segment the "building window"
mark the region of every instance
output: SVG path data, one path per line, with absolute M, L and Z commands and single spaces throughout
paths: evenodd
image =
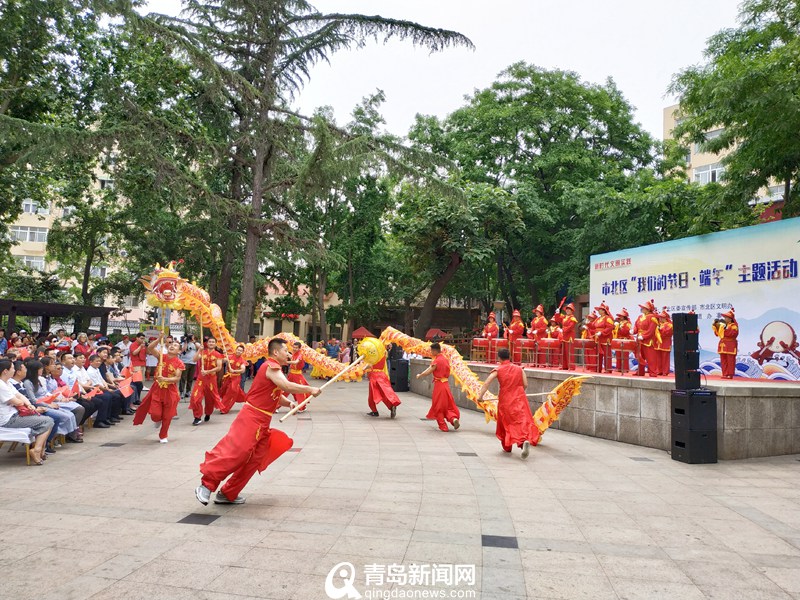
M 41 205 L 35 201 L 30 199 L 23 200 L 22 208 L 24 213 L 31 214 L 48 215 L 50 212 L 48 205 Z
M 135 296 L 126 296 L 123 300 L 123 304 L 124 308 L 130 309 L 134 309 L 139 307 L 139 297 L 134 295 Z
M 275 318 L 274 323 L 273 335 L 278 335 L 276 334 L 282 333 L 283 320 L 281 319 L 276 319 Z
M 300 325 L 301 325 L 299 321 L 294 321 L 293 324 L 293 333 L 296 337 L 300 337 Z
M 38 256 L 20 255 L 15 258 L 25 266 L 29 268 L 38 270 L 43 271 L 45 267 L 44 257 Z
M 36 242 L 47 243 L 48 229 L 41 227 L 15 226 L 11 226 L 10 229 L 11 234 L 14 239 L 20 242 Z
M 703 185 L 714 182 L 720 182 L 725 170 L 721 163 L 716 163 L 700 167 L 694 169 L 693 179 L 694 181 Z
M 114 190 L 114 180 L 107 178 L 100 178 L 99 181 L 100 190 Z
M 91 277 L 97 277 L 105 280 L 107 273 L 107 267 L 104 266 L 100 267 L 96 266 L 91 268 L 90 273 Z
M 249 335 L 258 337 L 261 336 L 262 329 L 262 325 L 260 322 L 256 322 L 251 324 L 250 333 Z
M 73 214 L 74 214 L 77 210 L 75 206 L 65 206 L 62 210 L 62 217 L 64 218 L 68 218 Z

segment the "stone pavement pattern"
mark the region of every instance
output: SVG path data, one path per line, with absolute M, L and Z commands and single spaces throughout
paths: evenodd
M 201 506 L 193 496 L 203 455 L 225 433 L 234 415 L 214 415 L 209 423 L 194 428 L 184 403 L 166 446 L 158 444 L 152 426 L 132 427 L 129 420 L 111 430 L 88 431 L 85 444 L 65 446 L 42 467 L 25 467 L 19 452 L 0 451 L 0 556 L 3 563 L 0 598 L 63 599 L 325 599 L 324 582 L 332 567 L 343 560 L 356 565 L 355 587 L 364 595 L 363 568 L 370 564 L 476 564 L 476 581 L 444 596 L 511 600 L 522 599 L 800 599 L 800 457 L 792 456 L 691 466 L 673 461 L 665 452 L 551 430 L 527 460 L 505 454 L 481 414 L 464 410 L 460 432 L 441 433 L 425 416 L 430 400 L 406 393 L 396 419 L 366 417 L 366 384 L 341 384 L 311 404 L 311 412 L 280 425 L 295 441 L 295 451 L 286 454 L 245 488 L 245 506 Z M 218 517 L 208 525 L 181 523 L 190 513 Z M 369 590 L 398 591 L 387 585 Z

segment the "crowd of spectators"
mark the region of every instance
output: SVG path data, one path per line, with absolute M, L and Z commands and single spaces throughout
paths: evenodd
M 125 385 L 131 344 L 125 335 L 117 345 L 110 345 L 108 338 L 99 334 L 91 337 L 84 333 L 68 336 L 65 330 L 35 336 L 21 330 L 6 337 L 5 330 L 0 328 L 0 428 L 30 428 L 35 438 L 31 451 L 32 463 L 39 465 L 56 453 L 63 443 L 80 444 L 88 428 L 107 429 L 113 427 L 134 413 L 132 404 L 138 404 L 141 387 Z

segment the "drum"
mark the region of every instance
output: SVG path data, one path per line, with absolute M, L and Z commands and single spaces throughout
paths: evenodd
M 472 361 L 485 362 L 488 357 L 489 344 L 490 340 L 483 338 L 474 338 L 471 343 L 471 347 L 470 358 Z
M 561 340 L 553 338 L 543 338 L 538 341 L 539 352 L 545 354 L 545 366 L 550 367 L 559 367 L 561 364 Z
M 498 363 L 497 355 L 497 351 L 501 348 L 508 348 L 508 339 L 503 339 L 498 338 L 496 339 L 490 339 L 488 361 L 490 363 Z
M 520 359 L 519 363 L 530 364 L 535 363 L 535 340 L 524 338 L 518 341 Z
M 576 358 L 576 364 L 582 366 L 585 370 L 596 371 L 597 361 L 597 350 L 596 343 L 593 339 L 574 339 L 575 356 Z

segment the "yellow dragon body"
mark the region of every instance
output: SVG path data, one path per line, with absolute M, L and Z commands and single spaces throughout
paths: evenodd
M 211 301 L 209 294 L 203 289 L 183 278 L 175 268 L 175 263 L 171 262 L 165 267 L 157 265 L 150 277 L 140 279 L 147 290 L 148 303 L 157 307 L 188 311 L 218 342 L 219 347 L 227 354 L 232 353 L 239 344 L 245 347 L 243 358 L 252 362 L 267 356 L 269 339 L 262 339 L 254 343 L 242 344 L 231 335 L 226 326 L 219 306 Z M 468 398 L 484 413 L 487 422 L 497 419 L 497 397 L 487 392 L 483 400 L 477 400 L 483 383 L 468 366 L 454 346 L 441 343 L 441 350 L 450 362 L 452 376 Z M 549 393 L 546 400 L 534 415 L 534 421 L 541 434 L 553 423 L 575 395 L 579 394 L 583 377 L 569 377 Z M 279 337 L 290 343 L 300 342 L 302 358 L 308 363 L 318 368 L 324 377 L 333 377 L 349 366 L 314 350 L 292 334 L 282 332 Z M 381 333 L 379 340 L 385 345 L 396 344 L 408 353 L 431 358 L 430 344 L 389 327 Z M 341 376 L 343 381 L 361 381 L 368 364 L 361 363 Z

